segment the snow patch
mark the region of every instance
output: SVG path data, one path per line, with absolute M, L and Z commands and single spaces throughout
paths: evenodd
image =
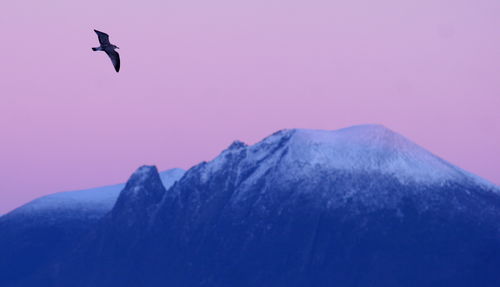
M 278 169 L 280 178 L 286 179 L 314 177 L 318 171 L 339 171 L 353 173 L 359 172 L 366 173 L 374 172 L 395 177 L 403 184 L 407 184 L 416 182 L 427 185 L 441 185 L 451 182 L 465 182 L 472 183 L 493 188 L 493 185 L 449 163 L 412 142 L 406 138 L 381 125 L 360 125 L 332 131 L 324 130 L 295 129 L 283 130 L 275 133 L 256 144 L 251 146 L 240 146 L 227 149 L 214 159 L 201 167 L 201 181 L 206 181 L 216 172 L 224 168 L 228 161 L 240 154 L 241 162 L 237 164 L 237 174 L 249 167 L 256 167 L 251 176 L 247 177 L 242 184 L 252 185 L 265 173 L 271 169 Z
M 83 217 L 87 216 L 94 217 L 100 217 L 112 209 L 120 193 L 125 188 L 125 183 L 89 189 L 56 193 L 38 198 L 1 217 L 42 215 L 53 216 L 61 216 L 61 214 L 73 217 Z M 160 172 L 160 178 L 166 189 L 170 188 L 175 182 L 183 176 L 185 170 L 176 168 Z M 146 168 L 141 168 L 132 175 L 140 180 L 144 180 L 150 170 Z

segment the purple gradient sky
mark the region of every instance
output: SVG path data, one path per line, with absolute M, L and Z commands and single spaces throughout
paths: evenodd
M 31 199 L 48 193 L 92 187 L 125 181 L 135 168 L 143 164 L 156 164 L 161 169 L 176 167 L 187 168 L 198 162 L 211 159 L 235 139 L 253 143 L 278 129 L 298 127 L 302 128 L 335 129 L 361 123 L 380 123 L 404 135 L 447 160 L 500 185 L 500 1 L 496 0 L 377 0 L 306 0 L 253 0 L 113 1 L 18 0 L 0 2 L 0 32 L 4 40 L 0 46 L 0 214 Z M 108 32 L 122 55 L 122 71 L 117 75 L 105 55 L 90 51 L 97 41 L 93 28 Z

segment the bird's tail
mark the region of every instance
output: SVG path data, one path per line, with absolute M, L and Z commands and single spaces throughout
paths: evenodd
M 98 51 L 98 48 L 92 48 L 93 51 Z

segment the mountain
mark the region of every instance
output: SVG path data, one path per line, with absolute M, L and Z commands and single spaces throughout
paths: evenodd
M 39 265 L 48 261 L 56 254 L 62 253 L 87 232 L 112 209 L 125 184 L 119 184 L 92 189 L 55 193 L 34 200 L 14 210 L 0 218 L 0 269 L 4 275 L 0 277 L 0 286 L 4 286 L 9 282 L 33 272 L 37 269 Z M 162 186 L 168 188 L 183 175 L 185 171 L 181 169 L 170 169 L 159 174 Z
M 145 241 L 152 249 L 144 253 L 160 252 L 163 264 L 156 262 L 153 266 L 170 266 L 164 270 L 140 270 L 146 275 L 145 286 L 167 281 L 172 286 L 423 286 L 443 285 L 464 286 L 498 286 L 500 279 L 495 266 L 500 266 L 500 193 L 497 187 L 433 155 L 405 138 L 382 126 L 362 125 L 336 131 L 294 130 L 280 131 L 252 146 L 236 143 L 214 160 L 191 168 L 169 193 L 154 220 L 151 238 Z M 144 266 L 152 266 L 147 260 Z
M 156 167 L 140 167 L 129 180 L 112 210 L 76 241 L 71 249 L 44 263 L 42 267 L 13 286 L 376 286 L 500 286 L 500 225 L 500 188 L 443 160 L 387 128 L 377 125 L 363 125 L 334 131 L 293 129 L 280 131 L 251 146 L 237 141 L 213 160 L 192 167 L 171 188 L 161 188 Z

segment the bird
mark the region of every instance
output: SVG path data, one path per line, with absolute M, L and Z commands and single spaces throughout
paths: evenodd
M 119 54 L 114 50 L 120 48 L 115 45 L 111 44 L 109 40 L 109 35 L 103 32 L 94 29 L 94 32 L 97 34 L 100 45 L 99 47 L 92 48 L 93 51 L 103 51 L 108 55 L 112 62 L 116 72 L 119 72 L 120 68 L 120 58 Z

